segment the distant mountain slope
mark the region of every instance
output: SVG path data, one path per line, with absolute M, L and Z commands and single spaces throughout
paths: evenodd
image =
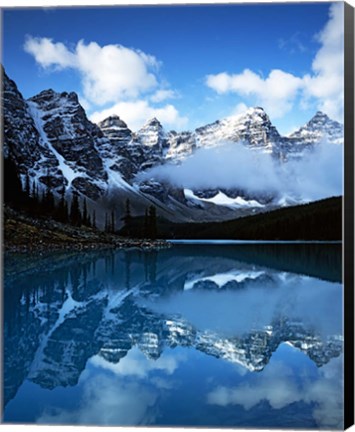
M 265 213 L 224 222 L 210 223 L 172 224 L 165 220 L 160 219 L 158 225 L 158 235 L 162 238 L 191 239 L 221 239 L 244 240 L 309 240 L 340 241 L 342 237 L 342 197 L 334 197 L 307 204 L 287 207 Z M 138 231 L 143 224 L 142 219 L 136 219 L 136 230 Z

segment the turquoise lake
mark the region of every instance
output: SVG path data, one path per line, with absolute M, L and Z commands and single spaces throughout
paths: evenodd
M 73 253 L 45 253 L 34 255 L 5 254 L 3 302 L 4 313 L 3 422 L 9 423 L 140 426 L 170 426 L 313 429 L 343 429 L 343 343 L 342 314 L 343 300 L 341 244 L 221 244 L 176 244 L 160 251 L 114 250 Z

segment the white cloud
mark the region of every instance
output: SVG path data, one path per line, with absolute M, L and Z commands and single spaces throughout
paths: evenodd
M 331 359 L 329 363 L 317 370 L 317 375 L 315 379 L 310 376 L 305 375 L 306 370 L 303 371 L 302 380 L 298 383 L 296 377 L 300 374 L 278 361 L 272 361 L 259 376 L 255 376 L 235 387 L 218 386 L 207 395 L 208 404 L 223 406 L 232 405 L 241 405 L 246 410 L 250 410 L 262 401 L 267 400 L 272 408 L 277 410 L 301 401 L 313 405 L 313 417 L 320 428 L 343 428 L 343 402 L 342 398 L 343 390 L 343 380 L 342 375 L 343 355 L 337 358 Z M 301 355 L 295 351 L 295 355 Z
M 146 92 L 157 88 L 158 82 L 155 72 L 159 67 L 159 62 L 152 56 L 137 50 L 118 45 L 107 45 L 102 47 L 95 42 L 85 43 L 80 40 L 73 50 L 68 49 L 63 43 L 55 43 L 49 38 L 34 38 L 30 36 L 26 40 L 24 47 L 25 51 L 33 55 L 35 59 L 43 68 L 56 67 L 61 69 L 68 68 L 76 69 L 80 73 L 82 80 L 84 97 L 90 102 L 99 105 L 137 97 Z
M 231 115 L 232 116 L 241 115 L 239 114 L 243 114 L 251 107 L 249 106 L 248 106 L 244 103 L 239 103 L 234 109 Z
M 128 353 L 127 356 L 121 359 L 119 363 L 111 363 L 99 355 L 95 356 L 90 360 L 92 364 L 101 368 L 111 371 L 117 375 L 122 376 L 134 376 L 140 378 L 146 378 L 150 373 L 158 370 L 163 372 L 167 375 L 172 375 L 179 366 L 179 363 L 186 359 L 181 355 L 171 355 L 165 352 L 156 360 L 146 358 L 142 352 L 137 347 L 133 347 Z
M 302 79 L 278 69 L 272 70 L 266 79 L 246 68 L 242 73 L 232 75 L 225 73 L 207 76 L 206 81 L 207 85 L 216 91 L 220 94 L 229 92 L 233 92 L 245 97 L 255 97 L 258 104 L 264 107 L 269 114 L 275 118 L 281 117 L 292 108 L 292 103 L 303 84 Z
M 177 95 L 175 91 L 170 89 L 159 89 L 161 90 L 157 90 L 150 98 L 151 101 L 157 103 L 161 102 L 168 99 L 172 99 L 177 97 Z
M 87 45 L 80 41 L 76 48 L 79 65 L 79 69 L 83 75 L 84 94 L 90 100 L 98 104 L 103 104 L 117 101 L 117 99 L 137 97 L 141 94 L 157 86 L 157 80 L 154 74 L 150 72 L 150 68 L 157 66 L 157 61 L 152 57 L 140 52 L 122 46 L 112 45 L 107 45 L 101 48 L 95 41 Z
M 119 114 L 133 131 L 139 128 L 149 119 L 156 116 L 165 125 L 172 128 L 181 129 L 187 124 L 188 119 L 181 116 L 176 108 L 171 103 L 158 107 L 151 104 L 159 103 L 177 97 L 176 91 L 159 86 L 166 87 L 166 83 L 160 84 L 157 73 L 161 63 L 154 57 L 139 50 L 118 45 L 109 45 L 101 46 L 95 42 L 86 43 L 80 40 L 72 50 L 62 43 L 56 43 L 50 38 L 36 38 L 28 36 L 24 45 L 25 51 L 34 56 L 37 63 L 45 69 L 52 68 L 61 70 L 68 68 L 76 70 L 80 74 L 82 85 L 82 94 L 80 98 L 86 109 L 97 109 L 91 116 L 92 121 L 99 121 L 112 114 Z M 98 111 L 98 106 L 113 104 L 110 108 Z
M 178 186 L 191 189 L 221 187 L 219 188 L 244 187 L 250 190 L 257 191 L 266 189 L 271 190 L 276 190 L 279 186 L 279 180 L 275 173 L 274 162 L 269 154 L 253 152 L 241 143 L 225 143 L 217 147 L 207 148 L 201 148 L 196 151 L 190 156 L 183 160 L 181 164 L 167 164 L 155 167 L 141 175 L 142 179 L 149 178 L 153 178 L 164 181 L 168 181 Z M 208 176 L 201 176 L 201 173 L 208 173 Z
M 174 106 L 170 104 L 160 107 L 155 107 L 151 105 L 145 100 L 134 100 L 132 101 L 126 101 L 120 102 L 105 110 L 95 112 L 90 116 L 90 120 L 97 123 L 111 115 L 116 114 L 120 116 L 127 123 L 128 127 L 134 131 L 138 130 L 148 120 L 154 117 L 158 118 L 165 127 L 172 128 L 181 129 L 187 124 L 188 120 L 186 117 L 182 117 Z
M 246 411 L 258 404 L 262 400 L 267 400 L 273 409 L 280 409 L 290 404 L 298 401 L 302 399 L 302 395 L 292 377 L 292 370 L 286 367 L 283 363 L 275 361 L 266 368 L 259 380 L 251 383 L 246 382 L 235 388 L 220 386 L 207 395 L 208 403 L 223 406 L 233 404 L 242 405 Z
M 26 52 L 33 55 L 37 63 L 39 63 L 43 68 L 47 68 L 51 66 L 55 66 L 59 69 L 63 69 L 69 67 L 76 67 L 76 59 L 75 54 L 71 53 L 66 47 L 63 43 L 53 43 L 51 39 L 45 38 L 35 38 L 28 36 L 25 41 L 24 48 Z
M 98 374 L 90 379 L 84 385 L 82 399 L 72 408 L 55 409 L 47 410 L 37 419 L 37 423 L 56 424 L 100 425 L 100 426 L 149 424 L 154 421 L 156 414 L 154 406 L 158 398 L 158 394 L 156 390 L 152 390 L 138 382 L 129 382 L 111 378 L 103 374 Z
M 330 117 L 342 121 L 344 98 L 343 84 L 344 64 L 344 49 L 343 45 L 344 31 L 344 8 L 342 3 L 335 3 L 330 6 L 329 19 L 323 30 L 316 36 L 321 45 L 312 63 L 312 73 L 302 76 L 297 76 L 279 69 L 274 69 L 270 71 L 269 75 L 265 78 L 251 70 L 247 69 L 238 74 L 231 74 L 224 72 L 206 77 L 206 85 L 220 94 L 235 93 L 264 107 L 271 117 L 276 118 L 282 117 L 290 111 L 298 101 L 298 96 L 301 95 L 300 105 L 303 109 L 313 104 L 320 110 L 325 111 Z
M 149 424 L 154 421 L 157 413 L 155 406 L 162 390 L 173 390 L 174 381 L 171 377 L 182 362 L 186 361 L 185 355 L 181 353 L 170 353 L 168 349 L 156 360 L 146 358 L 138 348 L 134 347 L 117 363 L 111 363 L 98 355 L 92 357 L 89 361 L 91 368 L 85 370 L 81 376 L 82 394 L 79 400 L 72 408 L 54 409 L 47 410 L 36 420 L 40 423 L 49 423 L 91 425 L 132 425 Z M 96 372 L 90 371 L 93 366 Z
M 317 107 L 333 118 L 343 122 L 344 92 L 343 83 L 344 79 L 344 5 L 341 3 L 333 3 L 330 8 L 330 18 L 328 22 L 317 38 L 322 45 L 315 57 L 312 64 L 312 69 L 315 75 L 305 75 L 304 80 L 305 87 L 304 96 L 307 99 L 313 97 L 317 99 Z
M 208 188 L 239 188 L 251 191 L 273 191 L 281 196 L 290 196 L 310 201 L 343 194 L 342 175 L 342 165 L 343 149 L 341 145 L 334 145 L 325 141 L 314 148 L 312 157 L 291 161 L 281 167 L 273 160 L 271 154 L 259 153 L 254 151 L 240 143 L 222 143 L 218 146 L 209 148 L 201 148 L 185 159 L 179 165 L 173 164 L 166 164 L 154 167 L 139 175 L 136 179 L 141 180 L 154 178 L 159 181 L 167 181 L 179 187 L 191 189 Z M 201 176 L 201 173 L 208 173 L 208 176 Z M 316 159 L 318 164 L 313 164 Z

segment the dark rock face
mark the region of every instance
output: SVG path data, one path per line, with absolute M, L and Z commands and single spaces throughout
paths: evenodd
M 4 73 L 3 86 L 4 128 L 4 156 L 13 159 L 18 167 L 19 172 L 23 174 L 27 173 L 40 185 L 50 186 L 54 191 L 60 192 L 63 187 L 75 189 L 93 199 L 98 199 L 104 192 L 106 188 L 107 176 L 102 160 L 96 146 L 101 141 L 105 141 L 101 130 L 87 119 L 85 112 L 79 103 L 76 93 L 57 93 L 52 90 L 47 90 L 25 102 L 14 82 Z
M 101 143 L 100 148 L 101 153 L 104 157 L 108 158 L 112 157 L 116 155 L 121 155 L 125 148 L 132 138 L 132 132 L 122 120 L 117 116 L 110 116 L 103 121 L 97 124 L 105 137 L 106 136 L 109 140 Z
M 187 220 L 218 220 L 234 218 L 252 211 L 260 211 L 261 207 L 270 205 L 277 206 L 280 200 L 272 190 L 255 193 L 248 190 L 226 189 L 193 190 L 195 197 L 203 199 L 211 199 L 221 193 L 232 199 L 242 199 L 238 215 L 227 206 L 214 201 L 208 203 L 186 198 L 182 188 L 150 178 L 141 181 L 138 175 L 154 167 L 168 163 L 177 164 L 201 148 L 215 147 L 224 143 L 240 143 L 255 151 L 270 154 L 276 163 L 285 163 L 289 160 L 311 157 L 309 150 L 325 139 L 340 146 L 343 141 L 343 126 L 319 111 L 305 126 L 287 137 L 281 136 L 263 109 L 258 107 L 248 109 L 244 114 L 223 119 L 191 131 L 177 132 L 166 132 L 158 119 L 153 118 L 134 134 L 120 117 L 113 115 L 96 125 L 89 121 L 75 93 L 58 92 L 48 89 L 25 101 L 14 83 L 4 73 L 3 94 L 4 118 L 4 156 L 14 160 L 21 175 L 27 174 L 40 185 L 48 185 L 59 194 L 64 185 L 67 191 L 75 190 L 95 201 L 110 196 L 120 190 L 135 192 L 132 201 L 152 197 L 160 201 L 162 205 L 180 215 L 185 212 Z
M 141 130 L 134 134 L 128 129 L 126 124 L 117 116 L 111 116 L 98 124 L 103 133 L 110 141 L 110 143 L 100 144 L 99 147 L 100 152 L 109 167 L 115 171 L 120 172 L 126 181 L 132 181 L 136 174 L 162 162 L 162 157 L 163 149 L 166 145 L 165 134 L 161 125 L 156 118 L 149 121 Z
M 132 138 L 132 131 L 127 127 L 126 123 L 117 116 L 114 115 L 107 118 L 98 124 L 103 134 L 108 139 L 100 141 L 97 147 L 104 164 L 108 168 L 122 175 L 123 179 L 128 182 L 130 182 L 138 171 L 139 167 L 137 164 L 137 160 L 143 160 L 144 158 L 143 152 L 139 148 L 134 150 L 131 144 Z
M 16 164 L 20 173 L 24 174 L 28 173 L 33 176 L 42 171 L 50 170 L 60 177 L 60 173 L 58 169 L 58 162 L 48 149 L 42 146 L 40 135 L 30 112 L 28 105 L 18 90 L 14 81 L 10 80 L 3 70 L 3 91 L 2 95 L 3 113 L 3 128 L 4 133 L 3 150 L 4 157 L 12 159 Z
M 61 169 L 66 179 L 68 184 L 91 198 L 96 199 L 104 192 L 107 179 L 107 174 L 104 168 L 102 160 L 96 146 L 101 140 L 105 140 L 100 129 L 88 120 L 84 110 L 81 106 L 75 93 L 57 93 L 52 90 L 46 90 L 35 96 L 28 101 L 32 116 L 36 119 L 37 127 L 43 129 L 42 138 L 57 157 L 58 160 L 62 159 Z
M 166 189 L 162 183 L 152 180 L 148 180 L 141 183 L 140 184 L 140 190 L 142 193 L 150 195 L 158 199 L 163 202 L 165 202 L 168 194 Z
M 105 189 L 98 185 L 94 182 L 89 179 L 82 177 L 77 176 L 71 183 L 72 187 L 82 194 L 87 196 L 94 200 L 95 200 L 99 199 Z

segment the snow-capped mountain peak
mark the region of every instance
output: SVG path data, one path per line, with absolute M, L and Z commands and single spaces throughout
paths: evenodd
M 163 128 L 159 120 L 156 117 L 152 117 L 154 118 L 149 119 L 145 124 L 142 129 L 149 128 L 154 128 L 161 129 Z
M 318 111 L 307 123 L 298 130 L 293 133 L 288 138 L 297 143 L 301 143 L 303 145 L 312 145 L 325 139 L 334 144 L 342 144 L 344 139 L 344 129 L 342 124 L 336 121 L 329 118 L 325 113 Z
M 98 123 L 98 127 L 99 126 L 101 130 L 115 129 L 124 130 L 128 130 L 127 124 L 117 115 L 115 114 L 106 118 L 102 121 Z
M 159 120 L 154 117 L 147 122 L 137 133 L 137 141 L 141 142 L 145 146 L 151 147 L 155 146 L 161 148 L 165 145 L 165 136 L 166 134 Z
M 280 145 L 281 137 L 277 130 L 272 124 L 264 109 L 259 106 L 254 108 L 250 108 L 244 113 L 229 117 L 223 120 L 215 122 L 206 126 L 196 129 L 197 140 L 200 146 L 209 146 L 214 145 L 219 142 L 224 142 L 228 141 L 235 142 L 243 142 L 252 148 L 258 148 L 271 153 L 274 146 Z
M 96 125 L 89 121 L 76 93 L 56 92 L 52 89 L 45 90 L 26 101 L 11 80 L 3 73 L 4 156 L 13 159 L 23 177 L 26 173 L 41 186 L 50 186 L 57 194 L 65 187 L 69 192 L 75 190 L 92 199 L 107 198 L 115 189 L 116 197 L 124 188 L 125 194 L 131 194 L 132 206 L 134 200 L 152 201 L 175 220 L 214 220 L 229 219 L 252 213 L 270 205 L 280 206 L 284 203 L 267 191 L 262 197 L 247 190 L 223 190 L 211 187 L 214 193 L 203 190 L 184 190 L 167 182 L 161 183 L 155 179 L 139 181 L 136 175 L 150 168 L 167 163 L 178 163 L 200 148 L 219 146 L 227 142 L 240 143 L 257 152 L 269 153 L 277 163 L 285 163 L 291 159 L 301 159 L 311 154 L 305 151 L 324 139 L 336 144 L 343 143 L 343 126 L 320 111 L 305 125 L 288 137 L 281 136 L 262 107 L 253 107 L 240 114 L 219 120 L 191 131 L 177 132 L 166 132 L 156 116 L 147 121 L 141 129 L 133 133 L 119 115 L 111 115 Z
M 37 180 L 59 190 L 63 187 L 75 189 L 93 199 L 98 199 L 105 189 L 104 184 L 107 179 L 107 174 L 103 166 L 102 160 L 97 149 L 97 145 L 103 138 L 101 130 L 87 119 L 86 113 L 80 104 L 76 92 L 59 92 L 49 89 L 42 92 L 28 100 L 26 104 L 29 113 L 34 121 L 36 129 L 39 133 L 39 143 L 42 153 L 41 163 L 33 173 Z
M 230 116 L 228 119 L 234 119 L 239 122 L 246 121 L 246 119 L 252 119 L 255 121 L 261 120 L 266 121 L 270 121 L 270 119 L 269 118 L 263 107 L 255 106 L 257 107 L 250 107 L 245 111 L 241 113 Z

